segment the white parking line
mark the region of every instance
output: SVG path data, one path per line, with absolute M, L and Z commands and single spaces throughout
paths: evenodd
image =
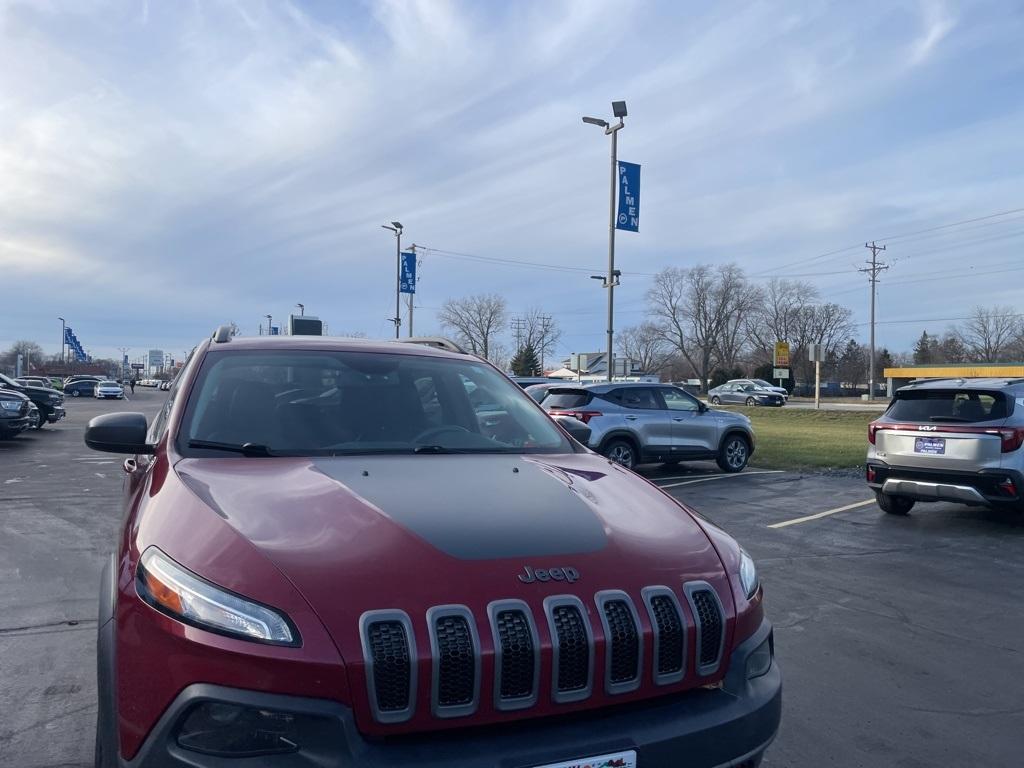
M 755 470 L 738 473 L 711 475 L 682 482 L 658 486 L 663 489 L 672 488 L 710 481 L 759 475 L 779 474 L 784 472 L 780 470 Z
M 692 474 L 681 476 L 659 477 L 648 477 L 647 479 L 655 483 L 664 481 L 685 480 L 696 478 L 700 478 L 712 476 L 710 472 L 703 474 Z
M 876 503 L 876 499 L 867 500 L 850 504 L 818 513 L 777 523 L 767 526 L 770 528 L 777 529 L 821 518 Z

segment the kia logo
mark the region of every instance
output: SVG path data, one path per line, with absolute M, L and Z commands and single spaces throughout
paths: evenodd
M 527 584 L 536 582 L 561 581 L 573 583 L 580 578 L 580 574 L 575 568 L 569 567 L 557 567 L 545 569 L 535 569 L 528 566 L 524 566 L 523 573 L 518 574 L 517 578 L 522 582 Z
M 938 427 L 934 425 L 923 425 L 918 428 L 922 431 L 937 431 Z

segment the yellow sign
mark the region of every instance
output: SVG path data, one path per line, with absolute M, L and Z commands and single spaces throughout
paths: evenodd
M 779 368 L 788 368 L 790 365 L 790 347 L 788 342 L 780 341 L 775 343 L 774 354 L 774 367 Z

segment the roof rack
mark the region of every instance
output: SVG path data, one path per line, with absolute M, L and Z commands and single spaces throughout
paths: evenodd
M 211 337 L 214 343 L 228 343 L 231 339 L 232 333 L 232 329 L 231 325 L 220 325 L 214 332 Z
M 427 337 L 411 337 L 403 339 L 398 339 L 392 340 L 397 343 L 406 343 L 422 345 L 462 354 L 469 354 L 465 349 L 455 342 L 444 337 L 436 336 L 431 336 Z

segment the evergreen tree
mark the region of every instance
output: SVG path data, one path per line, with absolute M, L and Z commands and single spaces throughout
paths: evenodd
M 923 331 L 921 336 L 915 344 L 913 352 L 913 360 L 916 365 L 924 365 L 939 362 L 939 344 L 938 339 L 934 336 L 929 336 L 926 331 Z
M 509 365 L 514 375 L 521 376 L 536 376 L 541 374 L 540 368 L 540 364 L 537 353 L 532 345 L 525 345 L 519 349 Z

